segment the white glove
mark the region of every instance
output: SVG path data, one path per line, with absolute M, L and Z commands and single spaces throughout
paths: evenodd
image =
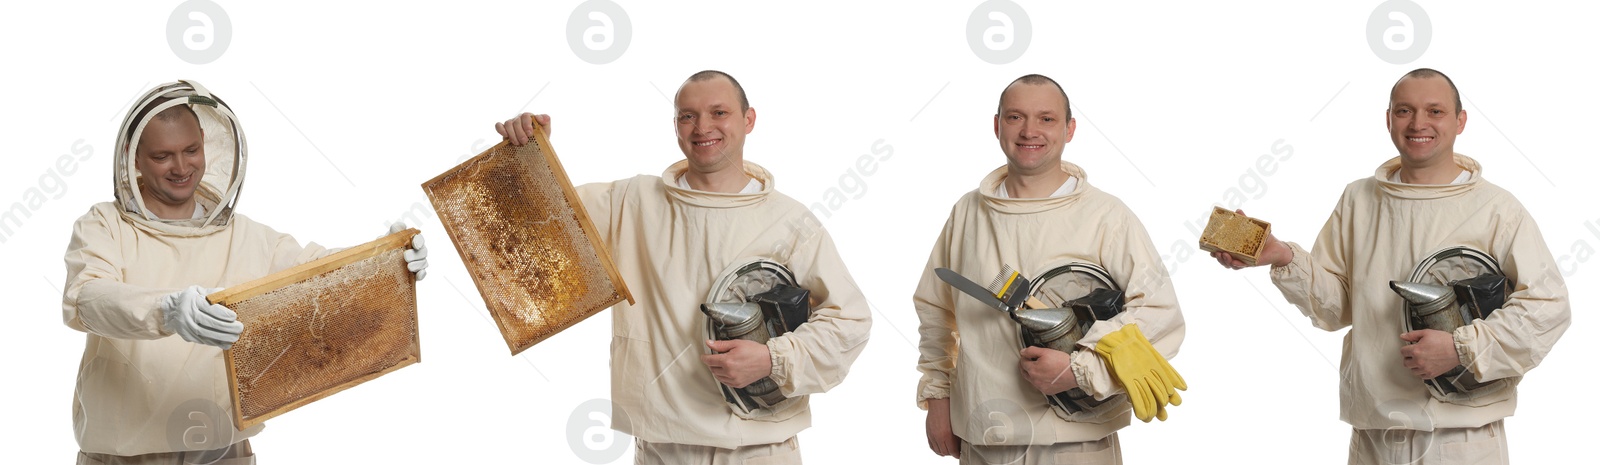
M 207 289 L 194 285 L 163 297 L 161 301 L 164 327 L 189 342 L 214 346 L 226 350 L 238 340 L 244 325 L 237 321 L 237 314 L 223 305 L 211 304 L 206 300 L 206 295 L 222 289 Z
M 403 253 L 405 261 L 407 262 L 408 268 L 414 275 L 416 280 L 419 281 L 425 278 L 428 265 L 427 259 L 427 249 L 423 237 L 420 232 L 416 235 L 412 237 L 411 248 Z M 390 227 L 389 234 L 393 234 L 407 229 L 407 226 L 402 222 L 395 222 Z

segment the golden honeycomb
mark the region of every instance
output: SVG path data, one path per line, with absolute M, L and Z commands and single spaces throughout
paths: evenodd
M 503 142 L 422 185 L 512 352 L 516 354 L 566 328 L 621 301 L 632 299 L 541 129 L 535 129 L 536 137 L 520 148 Z
M 418 230 L 410 229 L 209 296 L 211 301 L 233 309 L 245 328 L 238 341 L 225 353 L 236 422 L 241 430 L 420 360 L 415 283 L 402 254 Z
M 1242 215 L 1214 206 L 1212 213 L 1205 229 L 1200 238 L 1200 249 L 1210 252 L 1221 251 L 1231 253 L 1238 259 L 1252 266 L 1256 264 L 1265 245 L 1267 237 L 1270 233 L 1270 223 Z

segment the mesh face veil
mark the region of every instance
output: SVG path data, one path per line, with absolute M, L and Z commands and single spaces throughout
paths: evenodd
M 229 224 L 244 179 L 247 156 L 246 141 L 237 118 L 224 102 L 195 81 L 178 81 L 159 86 L 145 93 L 129 110 L 119 130 L 114 160 L 113 175 L 117 204 L 129 217 L 144 224 L 173 233 L 194 232 L 183 228 L 200 228 L 209 231 Z M 206 168 L 195 190 L 195 201 L 206 210 L 203 219 L 164 220 L 156 217 L 145 204 L 140 192 L 140 176 L 135 164 L 137 145 L 149 124 L 161 111 L 186 104 L 195 114 L 203 134 Z

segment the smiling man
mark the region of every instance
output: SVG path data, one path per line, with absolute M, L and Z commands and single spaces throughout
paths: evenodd
M 119 133 L 114 154 L 114 201 L 97 204 L 75 222 L 65 258 L 67 277 L 61 310 L 65 325 L 87 335 L 73 402 L 73 425 L 79 447 L 78 464 L 191 464 L 248 465 L 256 462 L 249 442 L 265 425 L 238 430 L 227 413 L 232 407 L 224 355 L 245 328 L 231 309 L 207 302 L 207 294 L 326 256 L 330 251 L 314 243 L 302 247 L 294 238 L 234 212 L 244 177 L 247 150 L 241 128 L 226 103 L 194 81 L 177 81 L 150 90 L 130 110 Z M 420 234 L 404 257 L 418 280 L 425 276 L 426 254 Z
M 629 420 L 611 426 L 635 437 L 638 464 L 800 464 L 796 435 L 811 424 L 808 395 L 827 391 L 841 382 L 865 346 L 870 331 L 870 314 L 864 297 L 849 274 L 829 234 L 820 228 L 789 228 L 797 223 L 821 225 L 802 204 L 775 190 L 773 174 L 744 159 L 745 136 L 755 128 L 756 114 L 739 83 L 726 73 L 708 70 L 691 75 L 677 91 L 673 121 L 683 158 L 660 174 L 579 186 L 578 193 L 637 302 L 612 308 L 611 380 L 613 406 Z M 712 340 L 701 305 L 728 289 L 720 283 L 737 281 L 757 261 L 788 270 L 799 287 L 809 291 L 810 316 L 805 324 L 764 344 L 743 340 Z M 774 385 L 784 400 L 749 410 L 728 401 L 722 387 L 745 388 L 759 382 Z M 516 146 L 529 142 L 535 118 L 548 129 L 549 116 L 525 114 L 496 125 L 496 131 Z
M 1130 424 L 1130 407 L 1141 420 L 1166 419 L 1165 405 L 1180 403 L 1175 390 L 1187 388 L 1164 359 L 1175 355 L 1184 336 L 1184 324 L 1171 282 L 1155 248 L 1138 218 L 1117 198 L 1090 185 L 1083 169 L 1061 159 L 1066 144 L 1072 140 L 1076 127 L 1067 96 L 1058 83 L 1043 75 L 1027 75 L 1013 81 L 1001 95 L 993 130 L 1007 161 L 957 202 L 932 251 L 913 299 L 920 323 L 918 406 L 927 410 L 926 427 L 929 447 L 937 454 L 958 457 L 963 464 L 1122 463 L 1116 431 Z M 1080 327 L 1087 328 L 1076 341 L 1068 341 L 1072 351 L 1022 346 L 1019 333 L 1022 311 L 1007 315 L 957 291 L 935 276 L 937 268 L 949 268 L 969 278 L 987 280 L 1005 266 L 1014 267 L 1035 281 L 1035 294 L 1048 306 L 1065 307 L 1091 287 L 1116 289 L 1123 295 L 1114 302 L 1122 311 L 1104 319 L 1084 318 Z M 1066 396 L 1079 406 L 1065 408 L 1046 396 Z
M 196 113 L 186 105 L 171 108 L 156 115 L 144 132 L 134 157 L 136 169 L 141 175 L 141 196 L 145 204 L 157 217 L 173 219 L 190 218 L 203 211 L 195 200 L 194 196 L 200 177 L 205 173 L 205 155 L 203 151 L 203 137 Z
M 1456 137 L 1463 132 L 1468 119 L 1455 84 L 1441 72 L 1425 68 L 1408 72 L 1392 87 L 1385 123 L 1399 155 L 1379 166 L 1373 176 L 1348 185 L 1309 253 L 1297 244 L 1269 237 L 1259 265 L 1271 265 L 1271 278 L 1282 293 L 1321 329 L 1333 331 L 1348 327 L 1341 364 L 1341 418 L 1353 426 L 1349 462 L 1353 464 L 1466 463 L 1509 463 L 1503 420 L 1515 411 L 1520 378 L 1539 364 L 1571 323 L 1565 284 L 1533 219 L 1512 194 L 1485 179 L 1479 162 L 1453 151 Z M 1225 253 L 1212 253 L 1223 266 L 1239 270 L 1247 265 Z

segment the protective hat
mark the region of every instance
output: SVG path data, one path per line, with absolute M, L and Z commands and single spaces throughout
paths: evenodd
M 247 154 L 245 138 L 236 116 L 222 100 L 195 81 L 179 81 L 158 86 L 144 94 L 129 110 L 119 131 L 114 156 L 114 181 L 116 201 L 126 216 L 142 225 L 170 233 L 186 235 L 202 235 L 217 231 L 229 224 L 244 178 Z M 204 139 L 205 171 L 195 192 L 195 201 L 206 210 L 204 218 L 171 220 L 157 218 L 146 206 L 140 192 L 140 175 L 136 167 L 136 149 L 146 127 L 161 112 L 180 105 L 187 105 L 197 117 Z

